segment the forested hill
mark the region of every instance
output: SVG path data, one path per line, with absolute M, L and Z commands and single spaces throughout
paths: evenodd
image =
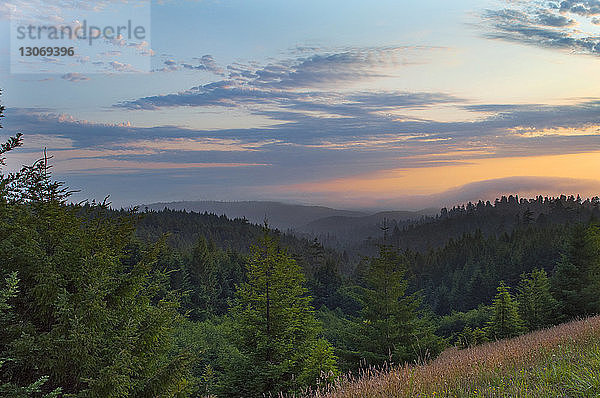
M 600 201 L 598 197 L 584 200 L 574 196 L 546 197 L 539 196 L 533 199 L 525 199 L 511 195 L 499 198 L 494 201 L 471 203 L 451 208 L 444 208 L 434 216 L 432 210 L 417 212 L 385 212 L 368 215 L 321 207 L 289 205 L 273 202 L 184 202 L 168 204 L 169 211 L 164 204 L 150 205 L 138 229 L 138 236 L 150 241 L 155 240 L 167 231 L 171 234 L 170 243 L 176 247 L 188 247 L 196 241 L 199 236 L 205 236 L 224 248 L 228 247 L 241 251 L 246 251 L 251 241 L 260 233 L 260 227 L 251 223 L 261 224 L 266 215 L 270 225 L 287 231 L 289 226 L 296 236 L 311 240 L 315 238 L 326 247 L 342 252 L 346 251 L 352 259 L 375 254 L 384 234 L 382 230 L 384 224 L 388 227 L 387 242 L 401 249 L 409 249 L 422 252 L 444 246 L 451 238 L 458 240 L 462 235 L 479 231 L 485 236 L 499 236 L 526 225 L 545 226 L 570 224 L 578 222 L 587 223 L 593 218 L 600 219 Z M 211 210 L 197 210 L 212 205 Z M 294 239 L 289 233 L 286 239 Z M 300 217 L 303 222 L 292 217 Z
M 450 209 L 444 208 L 436 217 L 424 218 L 419 222 L 404 226 L 400 226 L 394 223 L 389 226 L 391 230 L 388 236 L 393 244 L 402 249 L 409 249 L 422 251 L 443 246 L 452 238 L 459 238 L 465 234 L 479 231 L 485 236 L 500 236 L 505 233 L 509 234 L 518 227 L 533 225 L 540 227 L 579 223 L 587 223 L 594 218 L 600 220 L 600 199 L 596 197 L 584 200 L 578 197 L 564 195 L 556 198 L 539 196 L 534 199 L 523 199 L 513 195 L 496 199 L 494 203 L 481 201 L 454 207 Z
M 434 217 L 421 215 L 420 221 L 402 221 L 392 217 L 341 217 L 347 220 L 358 220 L 353 223 L 339 223 L 348 226 L 348 234 L 343 234 L 344 227 L 334 228 L 330 233 L 308 234 L 303 232 L 296 236 L 289 232 L 281 235 L 283 243 L 297 253 L 314 250 L 315 239 L 336 257 L 343 257 L 352 264 L 344 264 L 345 269 L 350 270 L 361 257 L 377 254 L 377 247 L 385 238 L 381 227 L 387 226 L 385 242 L 399 249 L 425 253 L 430 250 L 441 248 L 452 239 L 457 240 L 467 234 L 481 233 L 485 237 L 500 237 L 522 227 L 533 226 L 540 228 L 579 223 L 589 223 L 592 219 L 600 220 L 600 201 L 597 197 L 583 200 L 575 196 L 545 197 L 539 196 L 534 199 L 523 199 L 513 195 L 500 197 L 493 202 L 479 202 L 443 209 Z M 262 226 L 252 223 L 245 218 L 234 218 L 230 216 L 181 210 L 164 209 L 159 211 L 149 210 L 144 211 L 135 233 L 145 242 L 154 242 L 167 232 L 170 246 L 179 249 L 187 249 L 193 246 L 200 237 L 204 237 L 224 249 L 231 249 L 240 252 L 247 252 L 250 246 L 262 234 Z M 397 213 L 380 213 L 393 215 Z
M 264 235 L 264 226 L 252 223 L 244 218 L 229 218 L 224 215 L 164 209 L 160 211 L 149 210 L 139 213 L 135 234 L 143 242 L 150 244 L 166 236 L 166 242 L 171 248 L 184 253 L 188 253 L 197 245 L 200 240 L 205 240 L 221 250 L 234 252 L 244 255 L 250 252 L 251 247 Z M 270 233 L 275 234 L 281 243 L 300 264 L 308 276 L 317 268 L 317 263 L 326 257 L 342 265 L 346 273 L 350 273 L 358 259 L 351 259 L 342 251 L 323 247 L 318 241 L 300 237 L 274 229 L 269 225 Z M 125 210 L 114 211 L 114 215 L 126 213 Z
M 184 210 L 173 210 L 166 209 L 159 211 L 150 210 L 140 213 L 136 231 L 136 235 L 144 242 L 155 242 L 167 233 L 167 241 L 171 247 L 182 250 L 189 249 L 202 237 L 214 242 L 218 246 L 224 249 L 231 249 L 241 252 L 247 252 L 250 246 L 261 234 L 261 227 L 243 218 L 228 218 L 227 216 L 208 213 L 189 212 Z
M 179 202 L 157 203 L 139 206 L 144 209 L 159 211 L 165 209 L 191 211 L 199 213 L 209 213 L 219 215 L 225 215 L 230 218 L 245 218 L 256 224 L 262 224 L 266 219 L 271 226 L 282 230 L 293 229 L 316 220 L 329 217 L 357 217 L 366 216 L 367 213 L 356 211 L 334 209 L 329 207 L 291 204 L 269 201 L 239 201 L 235 202 L 215 201 L 183 201 Z
M 179 250 L 187 250 L 197 243 L 198 239 L 202 238 L 212 242 L 222 249 L 229 249 L 242 253 L 247 253 L 252 245 L 264 234 L 264 226 L 252 223 L 244 218 L 230 218 L 225 215 L 218 215 L 206 212 L 202 213 L 179 210 L 164 209 L 160 211 L 147 211 L 140 213 L 136 229 L 136 234 L 142 241 L 150 243 L 159 240 L 163 235 L 167 235 L 167 242 L 170 246 Z M 306 250 L 315 242 L 297 237 L 289 233 L 284 233 L 268 225 L 271 232 L 278 235 L 283 245 L 298 251 L 302 249 Z

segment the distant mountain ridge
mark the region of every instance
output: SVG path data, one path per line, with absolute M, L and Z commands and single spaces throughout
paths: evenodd
M 381 226 L 387 221 L 390 226 L 403 226 L 420 221 L 425 217 L 430 217 L 439 213 L 439 209 L 426 209 L 418 211 L 388 211 L 376 212 L 345 210 L 336 209 L 323 206 L 317 206 L 290 204 L 272 201 L 238 201 L 234 202 L 216 201 L 180 201 L 178 202 L 164 202 L 142 205 L 141 209 L 147 208 L 150 210 L 159 211 L 164 209 L 193 211 L 199 213 L 207 212 L 217 215 L 224 215 L 230 219 L 243 218 L 254 224 L 262 224 L 266 219 L 271 227 L 286 231 L 291 231 L 298 236 L 307 238 L 318 237 L 323 244 L 332 247 L 338 247 L 359 244 L 369 237 L 377 238 L 382 235 Z
M 297 228 L 320 219 L 331 217 L 362 217 L 370 215 L 365 212 L 335 209 L 323 206 L 316 206 L 289 204 L 272 201 L 243 201 L 235 202 L 213 201 L 180 201 L 178 202 L 164 202 L 142 205 L 141 210 L 146 207 L 150 210 L 162 210 L 166 208 L 174 210 L 184 210 L 202 213 L 206 212 L 218 215 L 225 215 L 229 218 L 245 218 L 252 223 L 262 224 L 266 219 L 270 226 L 284 230 Z
M 370 236 L 373 237 L 378 237 L 383 234 L 381 228 L 387 221 L 390 226 L 407 224 L 419 221 L 424 217 L 429 217 L 438 213 L 439 209 L 426 209 L 418 211 L 387 211 L 361 216 L 334 216 L 322 218 L 308 223 L 297 228 L 297 231 L 314 235 L 321 236 L 329 234 L 335 235 L 338 240 L 354 242 L 363 240 Z

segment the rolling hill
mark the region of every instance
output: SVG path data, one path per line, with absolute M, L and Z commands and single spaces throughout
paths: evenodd
M 267 201 L 243 201 L 235 202 L 213 201 L 182 201 L 180 202 L 156 203 L 140 206 L 141 209 L 147 208 L 151 210 L 162 210 L 166 208 L 173 210 L 184 210 L 202 213 L 206 212 L 218 215 L 226 215 L 229 219 L 240 218 L 245 218 L 253 224 L 262 224 L 266 219 L 270 226 L 283 230 L 293 229 L 320 219 L 332 217 L 345 217 L 349 218 L 367 216 L 367 213 L 357 211 L 341 210 L 320 206 L 309 206 Z

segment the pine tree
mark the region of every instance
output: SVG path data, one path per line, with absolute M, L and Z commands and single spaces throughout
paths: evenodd
M 488 336 L 492 339 L 503 339 L 517 336 L 525 331 L 523 324 L 518 312 L 518 306 L 511 295 L 507 286 L 502 281 L 497 289 L 497 293 L 493 301 L 492 317 L 488 324 L 487 330 Z
M 526 327 L 530 330 L 534 330 L 550 326 L 557 323 L 557 316 L 558 303 L 551 293 L 551 288 L 550 281 L 546 273 L 542 268 L 523 275 L 518 287 L 517 299 L 520 317 L 524 320 Z
M 398 363 L 424 356 L 425 351 L 435 349 L 437 342 L 425 320 L 419 319 L 419 308 L 421 300 L 417 294 L 407 294 L 408 282 L 406 278 L 407 267 L 405 262 L 390 246 L 382 245 L 378 257 L 371 259 L 366 277 L 366 286 L 362 293 L 363 307 L 361 312 L 362 322 L 362 337 L 360 345 L 362 357 L 371 365 L 380 365 L 387 361 Z
M 240 357 L 235 359 L 230 365 L 222 385 L 222 392 L 228 396 L 252 397 L 299 389 L 301 383 L 315 383 L 308 375 L 316 376 L 315 367 L 324 372 L 337 372 L 330 349 L 325 348 L 318 337 L 320 326 L 314 315 L 311 300 L 303 286 L 305 279 L 299 266 L 285 251 L 279 248 L 276 238 L 265 232 L 263 239 L 252 248 L 247 267 L 247 282 L 240 286 L 237 296 L 237 303 L 230 311 L 234 324 L 233 343 L 240 352 Z
M 204 236 L 201 236 L 192 250 L 191 257 L 187 266 L 191 287 L 191 300 L 192 308 L 191 319 L 196 320 L 203 320 L 213 314 L 215 309 L 215 301 L 218 295 L 218 287 L 216 277 L 216 269 L 214 255 L 215 249 L 214 244 L 208 242 Z
M 556 297 L 559 303 L 560 314 L 567 319 L 572 319 L 585 313 L 585 303 L 581 294 L 584 282 L 579 268 L 564 254 L 556 264 L 552 278 L 552 290 L 554 297 Z
M 14 342 L 18 338 L 19 330 L 20 329 L 10 301 L 18 296 L 19 288 L 18 289 L 19 281 L 17 272 L 13 272 L 5 278 L 5 286 L 0 285 L 0 341 L 0 345 L 8 345 Z M 54 398 L 60 396 L 61 389 L 57 388 L 46 394 L 42 393 L 42 389 L 48 380 L 48 376 L 42 376 L 36 381 L 26 386 L 19 386 L 9 382 L 4 382 L 8 377 L 2 374 L 4 370 L 2 369 L 4 364 L 12 360 L 9 358 L 0 358 L 0 390 L 0 396 L 8 398 L 24 398 L 31 397 Z
M 563 255 L 556 265 L 552 281 L 552 287 L 554 295 L 558 299 L 564 316 L 569 319 L 575 317 L 592 315 L 600 313 L 600 229 L 595 223 L 586 227 L 582 225 L 576 226 L 570 241 L 568 253 Z
M 587 256 L 586 279 L 586 283 L 583 288 L 582 294 L 586 302 L 586 314 L 595 315 L 600 313 L 600 226 L 593 223 L 586 229 L 585 248 Z
M 330 309 L 336 309 L 340 304 L 341 299 L 338 291 L 342 285 L 342 279 L 339 273 L 337 264 L 333 258 L 326 258 L 323 264 L 318 267 L 315 272 L 309 283 L 310 290 L 314 297 L 315 308 L 319 308 L 324 305 Z

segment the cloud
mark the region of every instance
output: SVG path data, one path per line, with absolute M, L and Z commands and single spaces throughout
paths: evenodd
M 123 102 L 114 105 L 119 108 L 152 110 L 167 107 L 210 107 L 219 106 L 228 108 L 251 105 L 271 105 L 283 108 L 287 111 L 320 112 L 325 116 L 353 116 L 379 110 L 404 107 L 408 108 L 424 107 L 439 104 L 460 102 L 460 100 L 444 93 L 367 92 L 344 95 L 336 93 L 335 85 L 350 86 L 362 80 L 387 76 L 386 67 L 408 64 L 409 60 L 401 58 L 410 54 L 433 51 L 433 48 L 409 47 L 354 49 L 332 54 L 316 54 L 306 57 L 272 63 L 262 66 L 251 64 L 232 64 L 226 68 L 228 75 L 226 79 L 198 86 L 179 93 L 152 96 Z M 197 59 L 199 63 L 195 66 L 170 59 L 163 60 L 163 67 L 156 71 L 177 71 L 183 69 L 205 70 L 215 73 L 224 73 L 211 56 L 207 55 Z
M 384 209 L 396 208 L 409 209 L 420 209 L 432 207 L 449 207 L 470 202 L 484 201 L 488 200 L 492 202 L 501 196 L 516 195 L 525 198 L 533 198 L 539 195 L 545 196 L 576 195 L 580 194 L 583 198 L 598 196 L 600 192 L 600 181 L 596 180 L 539 176 L 526 176 L 524 177 L 511 177 L 477 181 L 430 195 L 405 195 L 393 198 L 367 201 L 363 204 L 373 207 Z
M 158 151 L 189 151 L 200 152 L 205 151 L 228 152 L 234 152 L 257 151 L 266 146 L 276 144 L 280 142 L 276 140 L 243 142 L 243 140 L 211 137 L 199 138 L 187 138 L 179 137 L 174 138 L 132 141 L 124 144 L 125 147 L 151 149 Z
M 481 200 L 493 200 L 503 195 L 513 194 L 517 194 L 524 197 L 535 197 L 536 195 L 551 196 L 563 194 L 580 194 L 584 197 L 590 197 L 600 195 L 600 181 L 596 180 L 569 178 L 562 178 L 539 176 L 531 176 L 527 177 L 511 177 L 479 181 L 471 183 L 430 196 L 429 200 L 450 204 Z
M 12 16 L 17 17 L 21 17 L 25 16 L 42 21 L 48 21 L 51 16 L 57 22 L 63 22 L 63 15 L 70 10 L 82 10 L 88 12 L 99 12 L 115 5 L 129 4 L 133 7 L 137 4 L 148 4 L 148 0 L 95 0 L 91 2 L 87 0 L 5 0 L 0 3 L 0 19 L 8 19 Z
M 89 77 L 79 73 L 68 73 L 61 76 L 62 79 L 72 82 L 77 82 L 86 81 L 90 80 Z
M 580 155 L 600 147 L 598 128 L 599 101 L 588 101 L 570 105 L 554 106 L 503 104 L 475 104 L 448 96 L 423 93 L 371 93 L 336 94 L 330 98 L 300 94 L 296 99 L 291 94 L 287 110 L 273 111 L 257 110 L 280 121 L 269 127 L 209 130 L 166 126 L 147 128 L 135 127 L 127 122 L 112 124 L 93 123 L 70 115 L 54 114 L 50 110 L 8 109 L 4 132 L 9 135 L 17 131 L 38 135 L 35 145 L 23 149 L 32 159 L 38 158 L 45 138 L 57 146 L 52 152 L 61 164 L 56 170 L 64 175 L 75 175 L 79 167 L 96 181 L 102 175 L 138 176 L 141 182 L 150 171 L 192 186 L 201 180 L 206 190 L 223 193 L 223 198 L 273 197 L 277 198 L 310 196 L 314 200 L 328 200 L 328 194 L 314 189 L 294 192 L 277 191 L 272 187 L 290 184 L 305 184 L 316 178 L 327 180 L 399 168 L 410 174 L 431 168 L 462 166 L 509 157 L 526 159 L 532 155 L 556 155 L 571 154 L 572 159 L 580 159 Z M 413 108 L 426 107 L 437 101 L 437 106 L 449 106 L 474 112 L 473 120 L 461 122 L 443 122 L 423 119 L 390 117 L 378 110 L 387 106 Z M 224 184 L 229 184 L 230 192 L 217 191 Z M 344 117 L 325 117 L 335 112 Z M 183 187 L 181 192 L 194 193 Z M 264 101 L 274 101 L 269 96 Z
M 327 115 L 337 115 L 353 117 L 376 110 L 382 110 L 394 108 L 422 108 L 438 104 L 462 102 L 458 98 L 441 93 L 374 92 L 345 95 L 323 92 L 300 93 L 296 91 L 263 89 L 250 84 L 241 86 L 229 81 L 222 81 L 196 87 L 180 93 L 147 97 L 114 105 L 119 108 L 136 109 L 157 109 L 167 107 L 210 107 L 214 106 L 231 107 L 237 107 L 250 104 L 259 105 L 271 104 L 279 106 L 288 110 L 303 111 L 319 111 Z M 275 117 L 282 116 L 274 114 Z
M 219 66 L 211 55 L 204 55 L 193 59 L 198 63 L 194 65 L 186 63 L 181 63 L 182 67 L 186 69 L 206 71 L 211 72 L 217 75 L 224 75 L 224 70 Z
M 163 67 L 154 70 L 154 72 L 172 72 L 184 70 L 204 71 L 212 73 L 216 75 L 225 75 L 224 69 L 218 65 L 211 55 L 206 55 L 199 57 L 193 57 L 194 63 L 184 62 L 179 62 L 172 59 L 167 59 L 163 61 Z
M 177 162 L 149 161 L 140 161 L 120 160 L 100 158 L 84 159 L 61 159 L 58 152 L 53 162 L 53 166 L 56 172 L 75 174 L 102 173 L 106 174 L 115 173 L 129 173 L 152 170 L 160 170 L 164 171 L 169 170 L 202 169 L 234 168 L 247 167 L 260 167 L 269 166 L 269 164 L 263 163 L 226 163 L 210 162 L 194 163 L 190 162 L 184 163 Z
M 571 27 L 577 24 L 576 20 L 567 17 L 563 15 L 557 15 L 548 11 L 539 11 L 534 21 L 540 24 L 540 25 L 554 27 Z
M 395 69 L 401 66 L 423 62 L 424 55 L 441 49 L 432 47 L 381 47 L 379 48 L 351 48 L 338 52 L 313 54 L 309 56 L 269 64 L 258 68 L 247 65 L 230 65 L 228 69 L 230 74 L 230 79 L 244 83 L 249 82 L 258 87 L 280 89 L 314 88 L 339 83 L 352 84 L 359 80 L 378 78 L 391 76 L 391 69 Z
M 131 64 L 123 63 L 116 61 L 112 61 L 107 64 L 112 68 L 112 70 L 119 72 L 138 72 Z
M 558 8 L 560 12 L 568 12 L 576 14 L 583 16 L 587 16 L 600 15 L 600 1 L 596 0 L 562 0 Z
M 497 10 L 486 10 L 482 15 L 484 37 L 520 43 L 545 48 L 567 50 L 583 54 L 600 55 L 600 36 L 594 32 L 587 32 L 578 28 L 579 22 L 578 18 L 594 23 L 595 19 L 590 17 L 598 14 L 599 4 L 597 0 L 588 1 L 563 1 L 559 3 L 530 1 L 514 2 L 515 7 Z

